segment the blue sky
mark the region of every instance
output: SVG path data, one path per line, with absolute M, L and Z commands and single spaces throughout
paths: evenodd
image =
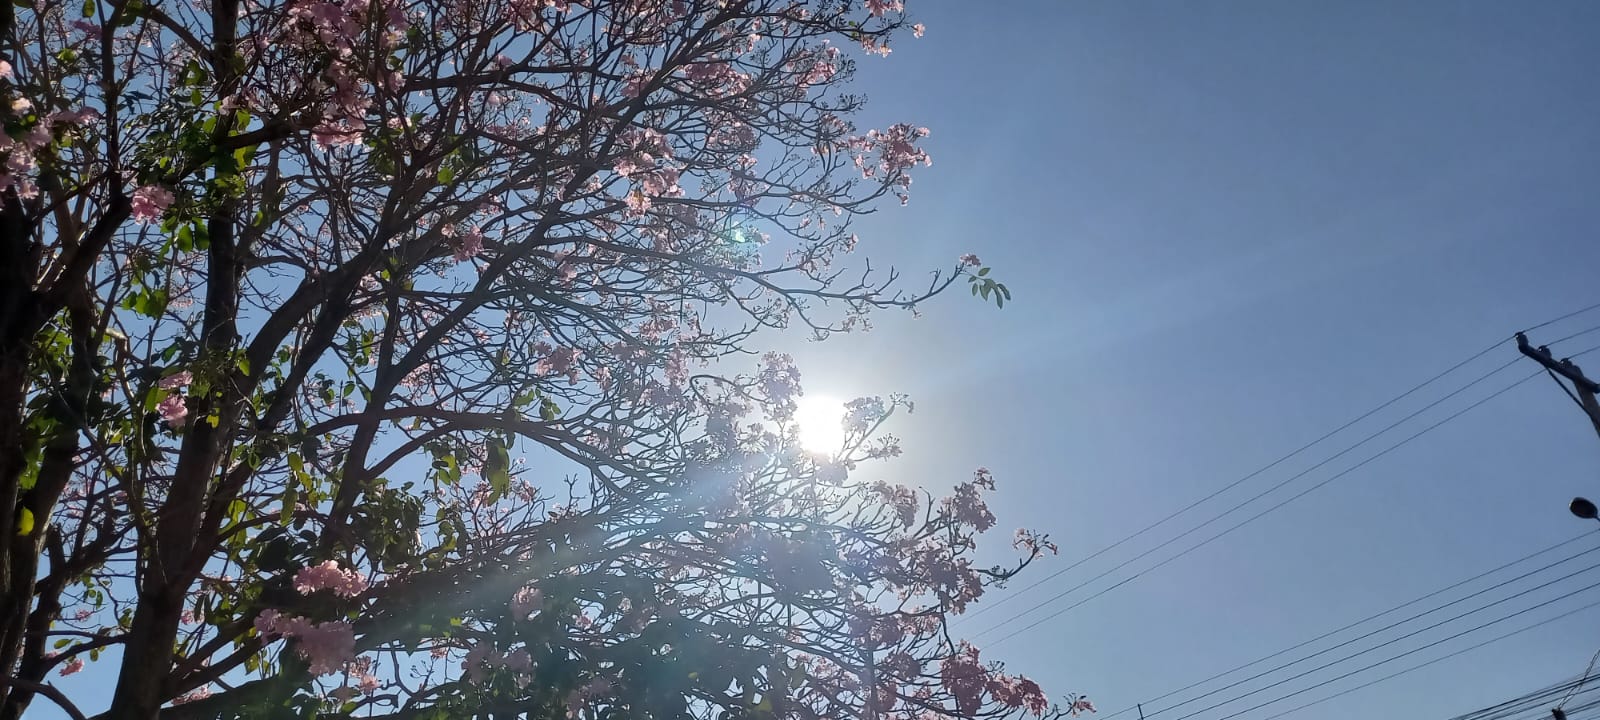
M 1016 295 L 1003 311 L 955 293 L 930 304 L 923 319 L 881 316 L 875 333 L 792 347 L 813 394 L 911 393 L 918 413 L 895 424 L 908 455 L 881 470 L 911 483 L 948 484 L 980 464 L 996 470 L 1002 529 L 1024 525 L 1051 532 L 1064 550 L 1034 577 L 1064 566 L 1296 448 L 1516 330 L 1600 301 L 1599 205 L 1600 5 L 1584 2 L 1239 2 L 1014 2 L 977 11 L 969 3 L 917 2 L 910 9 L 929 34 L 860 65 L 860 85 L 871 100 L 868 125 L 907 120 L 931 127 L 934 166 L 918 174 L 909 208 L 887 209 L 861 225 L 865 251 L 908 269 L 943 266 L 961 252 L 977 252 Z M 1107 714 L 1496 566 L 1585 530 L 1564 508 L 1574 494 L 1600 495 L 1600 440 L 1552 382 L 1540 377 L 1201 550 L 984 652 L 1060 691 L 1087 692 Z M 1592 611 L 1294 714 L 1296 718 L 1449 717 L 1578 673 L 1600 645 L 1600 611 Z M 972 621 L 970 633 L 1069 587 L 1279 481 L 1516 356 L 1509 343 L 1407 402 L 1169 525 Z M 1272 497 L 1318 481 L 1533 370 L 1519 365 Z M 1487 630 L 1240 718 L 1259 718 L 1497 634 Z M 1491 629 L 1503 632 L 1600 598 L 1594 591 Z M 1600 323 L 1598 311 L 1534 333 L 1547 341 Z M 1600 580 L 1592 573 L 1524 601 L 1529 605 Z M 1600 332 L 1563 345 L 1570 352 L 1600 344 Z M 1391 646 L 1399 653 L 1450 632 Z

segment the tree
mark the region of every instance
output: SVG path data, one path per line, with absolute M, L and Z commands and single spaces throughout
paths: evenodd
M 1077 713 L 1086 703 L 1052 706 L 1033 682 L 1006 675 L 946 631 L 945 620 L 1050 547 L 1044 538 L 1021 532 L 1022 559 L 1009 569 L 972 566 L 973 537 L 994 523 L 981 498 L 993 481 L 982 471 L 944 500 L 850 477 L 855 464 L 898 452 L 876 429 L 903 401 L 864 399 L 851 405 L 849 442 L 834 455 L 798 451 L 792 419 L 799 375 L 785 357 L 767 354 L 753 373 L 728 371 L 763 328 L 804 327 L 818 336 L 861 327 L 872 309 L 909 309 L 966 276 L 976 295 L 1009 297 L 969 255 L 916 291 L 901 290 L 896 274 L 852 271 L 850 220 L 891 195 L 904 199 L 925 131 L 906 124 L 859 133 L 849 121 L 863 101 L 843 90 L 860 54 L 888 54 L 890 38 L 908 24 L 898 1 L 679 0 L 214 0 L 39 0 L 0 8 L 0 155 L 0 606 L 0 718 L 18 718 L 40 698 L 82 714 L 49 680 L 101 657 L 120 666 L 107 718 L 372 717 L 968 718 Z

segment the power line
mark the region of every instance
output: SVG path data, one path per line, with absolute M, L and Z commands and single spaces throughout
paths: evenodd
M 1481 648 L 1600 606 L 1600 600 L 1538 622 L 1455 651 L 1445 655 L 1403 669 L 1361 684 L 1259 720 L 1276 720 L 1300 711 L 1372 686 Z M 1472 720 L 1486 720 L 1480 717 Z
M 1583 674 L 1583 678 L 1588 678 L 1593 671 L 1597 661 L 1600 661 L 1600 651 L 1597 651 L 1591 658 Z M 1568 700 L 1579 690 L 1584 686 L 1581 680 L 1576 688 L 1563 697 L 1561 701 L 1557 703 L 1557 708 L 1564 707 Z
M 1048 615 L 1020 629 L 987 643 L 992 646 L 1010 639 L 1123 585 L 1205 546 L 1262 517 L 1378 459 L 1474 409 L 1538 376 L 1537 371 L 1513 383 L 1434 423 L 1356 464 L 1319 482 L 1280 502 L 1164 560 L 1069 606 Z M 1085 583 L 1058 594 L 1029 610 L 1028 612 L 1048 604 L 1092 582 L 1147 556 L 1156 550 L 1171 544 L 1171 541 L 1118 565 Z M 1021 613 L 978 634 L 988 632 L 1026 614 Z M 1506 368 L 1509 364 L 1503 366 L 1473 382 L 1474 384 Z M 1222 514 L 1224 516 L 1260 497 L 1259 495 Z M 1362 441 L 1363 443 L 1387 431 L 1386 429 Z M 1270 492 L 1287 483 L 1286 481 L 1266 492 Z M 1465 387 L 1451 394 L 1459 394 Z M 1301 473 L 1291 480 L 1305 474 Z
M 1248 682 L 1366 639 L 1442 610 L 1488 593 L 1589 554 L 1600 550 L 1597 546 L 1582 551 L 1449 602 L 1432 608 L 1303 657 L 1277 666 L 1257 674 L 1214 689 L 1179 703 L 1146 713 L 1146 717 L 1151 717 L 1199 700 Z M 1524 591 L 1398 638 L 1389 642 L 1401 640 L 1499 604 L 1522 596 L 1596 568 L 1600 568 L 1599 564 Z M 1183 690 L 1171 692 L 1158 698 L 1146 701 L 1145 704 L 1150 704 L 1209 681 L 1203 681 L 1191 685 Z M 1424 597 L 1433 597 L 1445 591 L 1441 590 Z M 1380 645 L 1363 652 L 1369 652 L 1384 646 Z M 1284 654 L 1288 651 L 1281 651 L 1268 658 Z M 1329 633 L 1316 639 L 1324 638 L 1334 633 Z M 1259 660 L 1250 664 L 1258 664 L 1263 661 Z M 1313 640 L 1295 647 L 1304 646 Z M 1378 614 L 1380 616 L 1393 610 Z M 1343 630 L 1353 626 L 1347 625 Z M 1463 584 L 1458 583 L 1451 588 Z M 1584 535 L 1574 540 L 1588 536 Z
M 1453 640 L 1460 638 L 1533 611 L 1600 587 L 1600 581 L 1577 590 L 1540 603 L 1418 647 L 1278 697 L 1222 717 L 1216 720 L 1228 720 L 1319 688 Z M 1303 676 L 1304 674 L 1281 680 L 1187 715 L 1179 720 L 1184 720 L 1270 689 Z M 1596 602 L 1573 611 L 1568 614 L 1599 605 L 1600 601 Z
M 1374 408 L 1269 463 L 1152 523 L 1012 593 L 980 607 L 960 619 L 964 622 L 972 620 L 1065 574 L 1129 542 L 1138 538 L 1230 490 L 1272 469 L 1314 447 L 1362 421 L 1390 407 L 1487 354 L 1513 338 L 1498 340 L 1445 370 L 1427 379 Z M 1600 308 L 1600 302 L 1526 328 L 1523 332 L 1530 332 Z M 1012 618 L 1030 613 L 1040 606 L 1036 606 Z M 1585 331 L 1562 339 L 1566 340 L 1591 331 Z M 985 629 L 978 634 L 992 631 L 997 625 Z
M 1547 346 L 1552 346 L 1558 343 L 1565 342 L 1600 330 L 1600 325 L 1594 326 L 1543 344 Z
M 1345 625 L 1271 654 L 1146 700 L 1142 704 L 1152 704 L 1178 694 L 1302 648 L 1356 627 L 1472 583 L 1589 537 L 1592 533 L 1585 533 L 1533 552 L 1494 568 L 1418 597 L 1396 606 Z M 1109 720 L 1133 711 L 1136 707 L 1131 706 L 1105 716 L 1103 720 Z M 1556 564 L 1564 563 L 1584 553 L 1559 560 Z M 1533 572 L 1539 572 L 1554 565 L 1547 565 Z M 1600 548 L 1596 547 L 1584 552 L 1591 552 Z
M 1138 538 L 1178 517 L 1299 455 L 1368 418 L 1388 408 L 1498 348 L 1511 338 L 1497 341 L 1447 369 L 1438 373 L 1372 409 L 1265 465 L 1127 536 L 1084 557 L 1067 566 L 1052 573 L 989 605 L 980 607 L 962 619 L 971 620 L 1129 542 Z M 980 632 L 988 632 L 992 627 Z
M 1527 589 L 1388 640 L 1372 647 L 1349 654 L 1324 664 L 1207 708 L 1201 712 L 1225 705 L 1247 696 L 1338 665 L 1355 658 L 1446 625 L 1469 616 L 1549 587 L 1600 568 L 1600 564 L 1595 564 L 1555 579 Z M 1152 717 L 1293 666 L 1312 658 L 1388 630 L 1413 619 L 1419 618 L 1472 596 L 1459 600 L 1334 646 L 1292 662 L 1283 664 L 1245 679 L 1217 688 L 1185 701 L 1147 713 L 1145 717 Z M 1600 587 L 1599 582 L 1589 587 Z
M 1573 311 L 1555 318 L 1527 328 L 1522 332 L 1526 333 L 1546 327 L 1562 321 L 1600 308 L 1600 302 L 1581 309 Z
M 1529 692 L 1517 697 L 1483 708 L 1452 717 L 1448 720 L 1503 720 L 1526 712 L 1564 692 L 1570 692 L 1573 688 L 1582 686 L 1585 680 L 1592 679 L 1586 674 Z

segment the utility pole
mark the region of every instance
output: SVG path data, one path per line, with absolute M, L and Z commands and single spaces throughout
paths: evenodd
M 1600 384 L 1586 377 L 1580 369 L 1569 359 L 1555 360 L 1546 346 L 1532 347 L 1524 333 L 1518 332 L 1515 337 L 1521 353 L 1538 362 L 1550 373 L 1565 378 L 1571 382 L 1575 391 L 1574 396 L 1595 427 L 1597 434 L 1600 434 L 1600 401 L 1595 397 L 1600 391 Z

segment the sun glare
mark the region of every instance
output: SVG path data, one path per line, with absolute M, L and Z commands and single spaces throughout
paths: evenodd
M 824 395 L 805 395 L 798 400 L 795 420 L 801 445 L 807 450 L 820 453 L 833 453 L 839 451 L 845 438 L 843 423 L 845 409 L 843 401 L 835 397 Z

